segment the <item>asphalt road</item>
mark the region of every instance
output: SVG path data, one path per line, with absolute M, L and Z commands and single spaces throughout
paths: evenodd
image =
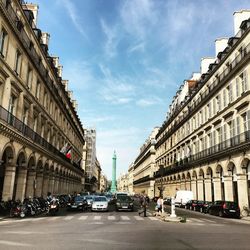
M 164 222 L 155 217 L 149 216 L 145 218 L 138 216 L 138 212 L 115 212 L 117 211 L 95 213 L 91 212 L 68 212 L 63 210 L 56 216 L 43 216 L 21 219 L 7 219 L 0 221 L 0 249 L 47 249 L 83 249 L 90 250 L 133 249 L 205 249 L 249 249 L 250 243 L 250 223 L 245 221 L 223 218 L 177 209 L 176 212 L 178 216 L 181 213 L 187 217 L 187 223 Z

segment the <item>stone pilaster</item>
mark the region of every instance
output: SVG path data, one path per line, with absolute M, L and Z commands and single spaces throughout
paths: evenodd
M 41 173 L 37 173 L 36 182 L 35 196 L 37 197 L 41 197 L 43 192 L 42 193 L 43 189 L 43 173 L 39 172 Z
M 3 201 L 7 201 L 13 197 L 13 191 L 15 179 L 15 175 L 16 167 L 12 164 L 6 164 L 5 169 L 5 174 L 3 188 L 2 199 Z
M 204 198 L 204 192 L 203 179 L 198 179 L 197 183 L 198 187 L 198 200 L 203 200 Z
M 43 181 L 43 185 L 42 194 L 43 198 L 46 198 L 47 196 L 48 191 L 49 193 L 49 176 L 48 174 L 44 174 Z
M 213 178 L 214 188 L 214 200 L 222 200 L 222 196 L 221 183 L 221 178 L 219 177 L 215 177 Z
M 192 180 L 191 183 L 191 191 L 193 191 L 194 199 L 197 199 L 198 195 L 197 197 L 197 190 L 196 186 L 197 184 L 196 180 Z
M 29 170 L 27 174 L 26 192 L 25 195 L 26 198 L 31 197 L 35 196 L 34 195 L 35 184 L 36 172 L 33 170 Z
M 53 195 L 54 191 L 54 185 L 55 179 L 54 175 L 51 175 L 49 178 L 49 185 L 48 192 L 51 192 Z
M 224 180 L 225 194 L 225 200 L 229 201 L 233 201 L 234 200 L 233 195 L 233 187 L 232 176 L 224 176 Z
M 23 201 L 25 197 L 26 184 L 27 176 L 27 169 L 25 168 L 21 168 L 23 167 L 17 166 L 20 168 L 18 172 L 17 181 L 16 196 L 15 196 L 17 201 L 18 200 Z
M 248 194 L 247 190 L 248 190 L 247 180 L 247 176 L 242 174 L 243 175 L 237 175 L 237 180 L 238 194 L 238 198 L 239 206 L 241 209 L 245 206 L 247 206 L 247 208 L 249 203 L 248 198 Z
M 212 185 L 210 177 L 209 179 L 205 179 L 205 200 L 208 201 L 212 201 Z

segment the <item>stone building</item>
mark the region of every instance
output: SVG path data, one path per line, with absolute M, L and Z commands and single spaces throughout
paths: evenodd
M 155 146 L 156 142 L 155 138 L 157 133 L 158 133 L 159 128 L 155 127 L 152 132 L 148 139 L 146 141 L 141 148 L 139 154 L 135 160 L 133 166 L 133 191 L 136 193 L 146 193 L 151 199 L 155 194 L 155 188 L 154 173 L 157 169 L 155 167 L 155 161 L 156 153 Z
M 46 196 L 48 191 L 55 193 L 68 193 L 81 190 L 84 177 L 80 162 L 83 154 L 84 138 L 84 131 L 76 110 L 77 104 L 72 98 L 72 93 L 68 90 L 67 81 L 62 79 L 62 67 L 59 63 L 58 57 L 53 57 L 48 53 L 49 34 L 42 32 L 36 25 L 38 5 L 27 4 L 19 0 L 0 0 L 0 143 L 0 200 L 17 199 L 21 200 L 29 196 Z
M 127 193 L 129 192 L 128 187 L 128 174 L 126 173 L 124 173 L 120 175 L 117 181 L 117 191 L 120 192 L 127 192 Z
M 215 43 L 216 51 L 215 58 L 208 58 L 202 61 L 201 76 L 195 79 L 187 81 L 187 88 L 184 94 L 182 88 L 176 95 L 170 108 L 167 118 L 162 125 L 156 137 L 156 164 L 158 169 L 162 166 L 164 171 L 161 175 L 159 170 L 155 172 L 156 191 L 163 180 L 164 196 L 174 196 L 177 190 L 192 190 L 194 194 L 194 199 L 210 201 L 225 199 L 238 202 L 241 209 L 244 205 L 250 207 L 250 149 L 249 145 L 250 139 L 250 27 L 250 10 L 243 10 L 234 13 L 235 35 L 227 39 L 217 39 Z
M 103 174 L 101 174 L 100 181 L 100 191 L 102 192 L 106 192 L 108 187 L 108 182 L 107 177 Z
M 134 193 L 133 183 L 134 181 L 134 167 L 133 162 L 128 169 L 128 191 L 130 195 L 133 195 Z

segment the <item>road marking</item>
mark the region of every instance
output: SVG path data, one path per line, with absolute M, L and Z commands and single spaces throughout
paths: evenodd
M 120 221 L 118 222 L 114 222 L 114 224 L 133 224 L 130 222 L 124 221 Z
M 100 221 L 98 222 L 93 222 L 87 224 L 103 224 L 105 223 Z
M 202 219 L 203 221 L 211 223 L 216 223 L 216 224 L 218 223 L 212 220 L 206 219 Z
M 94 220 L 101 220 L 101 216 L 94 216 Z
M 194 218 L 190 218 L 190 221 L 193 222 L 203 223 L 205 221 L 203 221 L 199 219 Z
M 124 220 L 129 220 L 131 219 L 127 216 L 121 216 L 121 219 Z
M 16 246 L 32 246 L 29 244 L 23 243 L 10 241 L 0 240 L 0 245 Z
M 89 217 L 87 216 L 81 216 L 80 215 L 79 220 L 85 220 Z
M 155 221 L 159 219 L 155 217 L 148 217 L 149 219 Z
M 47 221 L 54 221 L 60 218 L 61 217 L 52 217 L 47 219 L 49 220 Z
M 108 220 L 115 220 L 115 216 L 108 216 Z
M 69 220 L 73 219 L 74 216 L 67 216 L 63 219 L 65 220 Z
M 135 219 L 139 221 L 140 220 L 144 220 L 142 217 L 138 216 L 134 216 Z
M 31 221 L 38 221 L 43 220 L 47 217 L 43 217 L 39 218 L 35 218 Z

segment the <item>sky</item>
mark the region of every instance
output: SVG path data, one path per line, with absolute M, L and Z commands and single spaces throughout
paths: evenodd
M 243 9 L 249 9 L 249 0 L 105 0 L 33 0 L 39 5 L 38 26 L 43 32 L 50 32 L 49 55 L 59 56 L 60 65 L 63 65 L 63 79 L 69 80 L 69 90 L 73 90 L 73 99 L 77 99 L 78 107 L 78 113 L 84 128 L 95 128 L 97 136 L 96 143 L 97 158 L 105 175 L 110 179 L 112 175 L 112 157 L 115 149 L 117 156 L 117 176 L 126 172 L 138 155 L 141 147 L 149 136 L 154 127 L 160 127 L 166 118 L 166 114 L 176 92 L 185 79 L 189 79 L 193 72 L 200 72 L 200 61 L 202 57 L 215 56 L 214 40 L 218 38 L 233 36 L 233 12 Z

